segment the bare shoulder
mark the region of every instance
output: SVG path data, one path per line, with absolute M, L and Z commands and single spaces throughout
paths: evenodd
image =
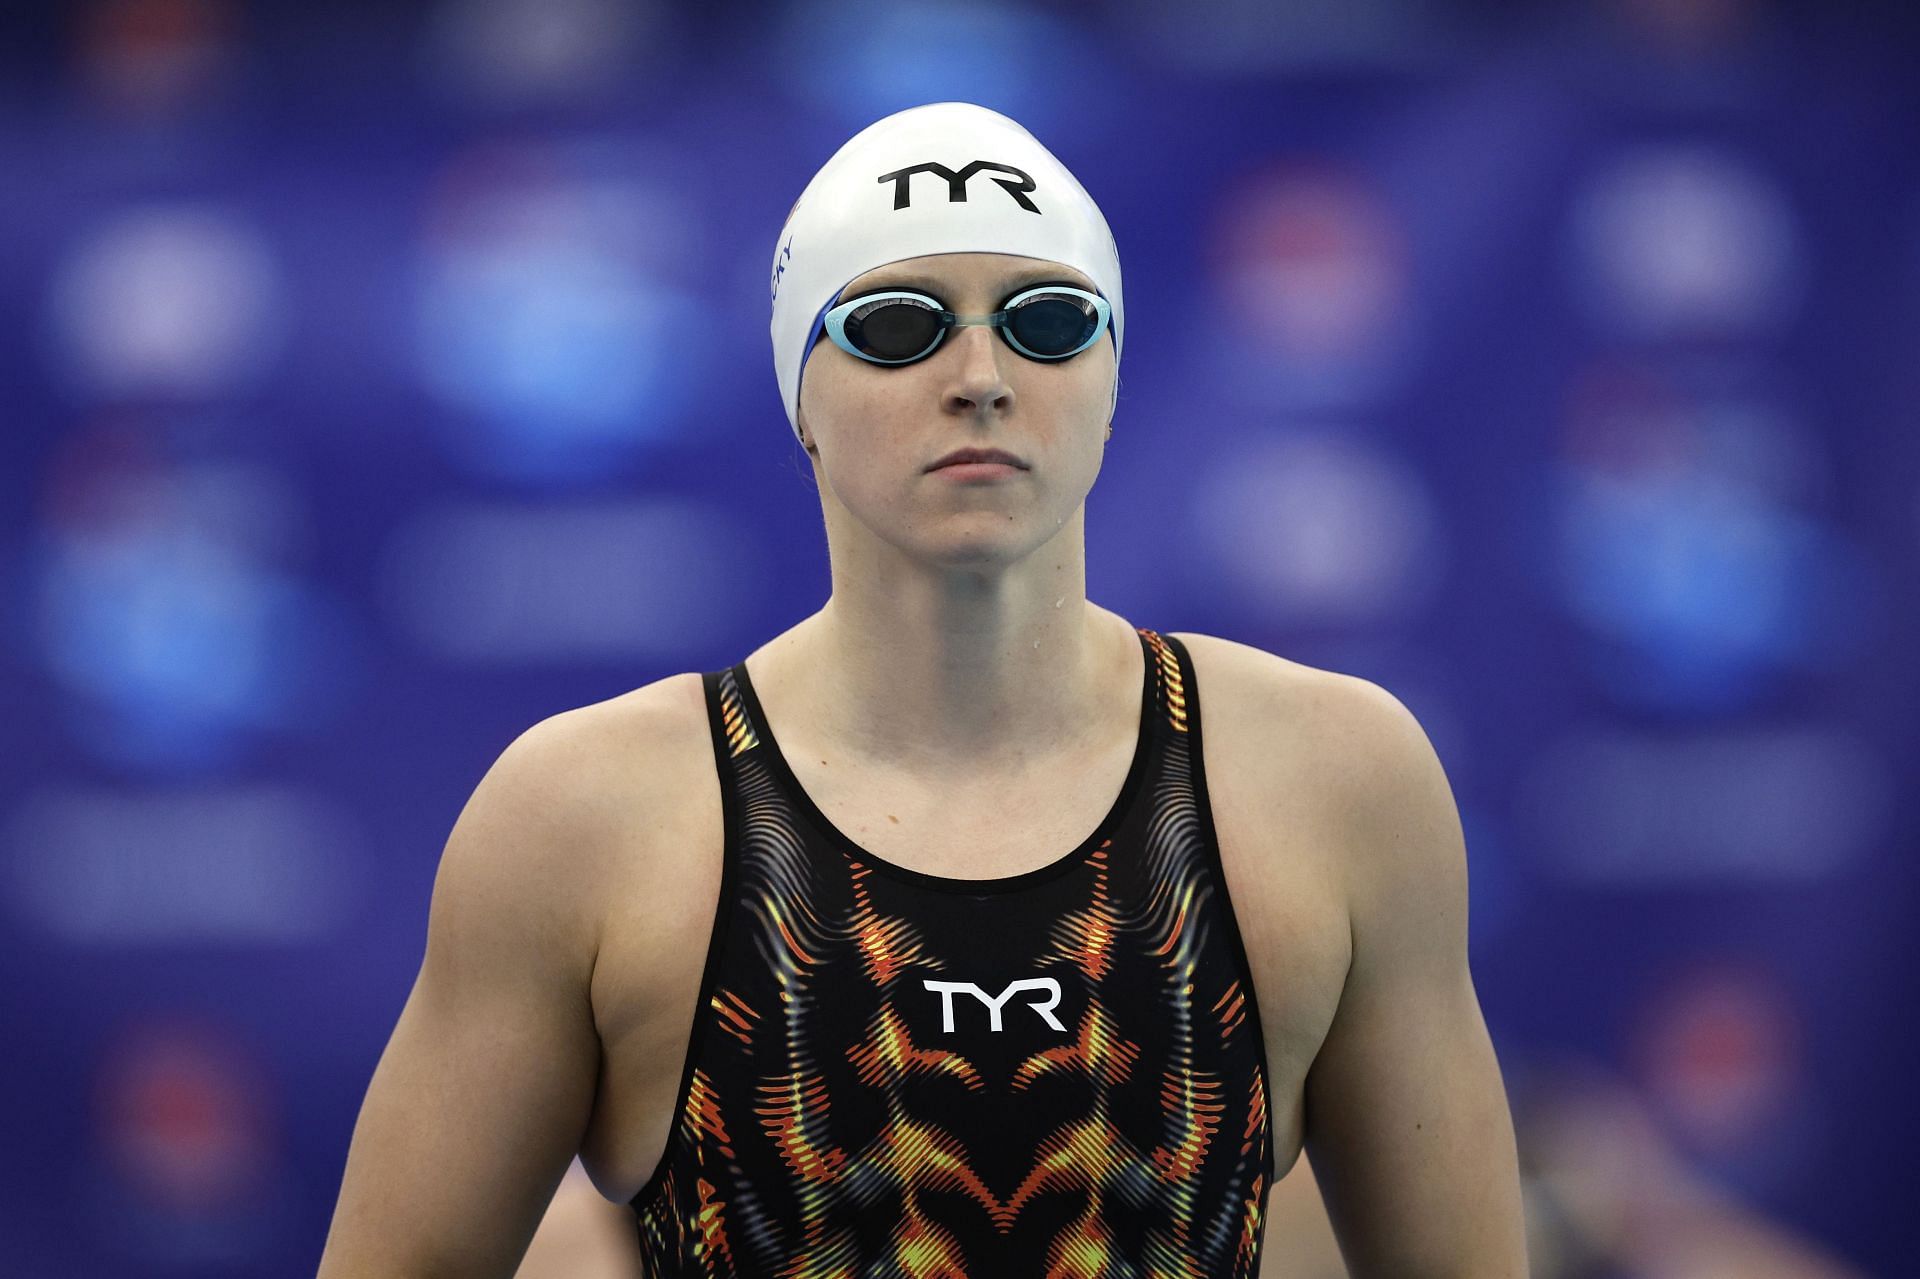
M 710 740 L 702 675 L 684 671 L 657 679 L 614 697 L 561 712 L 533 726 L 549 739 L 548 747 L 554 757 L 579 772 L 593 786 L 642 784 L 659 773 L 655 767 L 691 756 L 700 763 Z M 623 794 L 609 797 L 620 803 L 627 797 Z
M 1357 676 L 1310 666 L 1238 641 L 1198 633 L 1169 632 L 1188 647 L 1205 705 L 1209 720 L 1225 719 L 1297 734 L 1307 731 L 1322 750 L 1381 732 L 1396 717 L 1408 713 L 1396 697 L 1377 684 Z
M 583 817 L 603 832 L 628 834 L 636 815 L 657 822 L 665 808 L 685 798 L 688 786 L 713 772 L 711 737 L 702 675 L 683 671 L 646 683 L 620 695 L 565 711 L 546 721 L 555 740 L 552 750 L 555 760 L 579 779 L 579 793 L 574 796 Z
M 1426 734 L 1405 704 L 1383 686 L 1361 677 L 1310 666 L 1237 641 L 1196 633 L 1174 632 L 1189 649 L 1201 698 L 1203 732 L 1210 737 L 1217 733 L 1257 769 L 1277 764 L 1297 771 L 1290 776 L 1327 800 L 1334 818 L 1347 819 L 1376 807 L 1383 798 L 1423 786 L 1435 764 Z
M 1191 632 L 1168 632 L 1187 647 L 1196 667 L 1196 673 L 1203 682 L 1209 673 L 1234 686 L 1236 692 L 1250 691 L 1263 686 L 1275 691 L 1301 692 L 1315 685 L 1324 687 L 1357 678 L 1300 663 L 1258 647 L 1226 638 Z
M 503 750 L 467 807 L 506 814 L 529 838 L 515 841 L 538 866 L 523 867 L 591 917 L 609 884 L 632 857 L 638 832 L 665 820 L 683 800 L 701 765 L 712 771 L 702 680 L 698 673 L 678 673 L 607 699 L 558 712 L 528 726 Z

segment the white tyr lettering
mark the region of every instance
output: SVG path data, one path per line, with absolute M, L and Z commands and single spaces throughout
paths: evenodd
M 942 996 L 943 1032 L 954 1032 L 953 995 L 957 993 L 971 994 L 987 1006 L 990 1014 L 990 1031 L 1002 1031 L 1002 1007 L 1011 996 L 1022 990 L 1042 991 L 1048 996 L 1044 1002 L 1031 1002 L 1032 1006 L 1052 1029 L 1065 1032 L 1066 1027 L 1051 1013 L 1063 997 L 1060 986 L 1055 978 L 1033 978 L 1014 980 L 997 997 L 993 997 L 975 983 L 925 980 L 924 986 Z

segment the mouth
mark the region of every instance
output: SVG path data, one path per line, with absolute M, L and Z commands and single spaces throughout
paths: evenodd
M 1023 470 L 1028 469 L 1027 464 L 1011 453 L 997 449 L 966 448 L 951 452 L 926 469 L 932 471 L 955 465 L 975 463 L 990 463 L 1001 464 Z

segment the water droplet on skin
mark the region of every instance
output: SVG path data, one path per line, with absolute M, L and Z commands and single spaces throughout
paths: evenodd
M 1056 600 L 1054 607 L 1057 608 L 1061 607 L 1065 597 L 1061 597 Z
M 1033 643 L 1033 646 L 1036 650 L 1039 646 L 1040 642 L 1037 638 Z

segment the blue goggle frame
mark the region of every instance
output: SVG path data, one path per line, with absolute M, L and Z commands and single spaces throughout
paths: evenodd
M 1061 362 L 1089 348 L 1110 330 L 1111 305 L 1097 294 L 1065 283 L 1029 286 L 1008 298 L 1001 309 L 988 315 L 964 316 L 945 309 L 938 299 L 914 289 L 884 289 L 858 295 L 826 310 L 822 322 L 825 335 L 843 350 L 866 362 L 889 366 L 907 365 L 928 357 L 940 346 L 949 330 L 965 325 L 994 327 L 1011 348 L 1026 358 L 1040 362 Z M 893 349 L 899 349 L 901 336 L 911 339 L 904 344 L 917 346 L 919 330 L 928 330 L 925 345 L 904 356 L 889 358 L 861 347 L 869 323 L 885 309 L 895 306 L 913 307 L 915 314 L 881 317 L 882 323 L 893 319 Z M 1071 345 L 1059 351 L 1050 348 L 1063 343 L 1042 343 L 1049 319 L 1056 325 L 1068 314 L 1057 309 L 1021 316 L 1022 309 L 1044 300 L 1076 302 L 1083 330 L 1065 334 Z M 1018 333 L 1023 319 L 1027 320 L 1025 342 Z

